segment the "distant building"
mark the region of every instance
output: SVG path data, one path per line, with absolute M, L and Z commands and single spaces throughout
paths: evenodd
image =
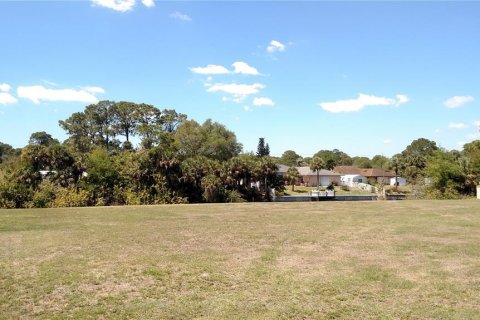
M 393 186 L 394 186 L 396 182 L 398 186 L 405 186 L 407 183 L 406 179 L 402 177 L 392 177 L 391 179 L 390 177 L 390 182 L 389 184 Z
M 323 169 L 319 171 L 319 180 L 320 186 L 327 186 L 333 183 L 333 184 L 340 185 L 341 183 L 340 177 L 341 175 L 332 171 Z M 317 172 L 312 170 L 307 166 L 302 167 L 296 167 L 300 174 L 301 178 L 301 182 L 306 186 L 317 186 Z
M 341 176 L 341 181 L 342 185 L 347 185 L 353 187 L 355 183 L 367 183 L 367 181 L 368 179 L 364 176 L 356 174 L 347 174 Z
M 317 186 L 317 172 L 312 170 L 307 166 L 300 167 L 295 167 L 298 171 L 301 177 L 298 179 L 296 184 L 307 186 Z M 319 171 L 319 178 L 320 186 L 327 186 L 333 183 L 337 185 L 341 185 L 340 174 L 327 170 L 323 169 Z M 284 177 L 286 173 L 290 167 L 283 165 L 279 165 L 278 175 Z
M 375 168 L 370 168 L 366 169 L 360 168 L 356 166 L 336 166 L 333 171 L 342 175 L 343 176 L 355 175 L 362 176 L 368 179 L 372 179 L 379 183 L 382 182 L 385 184 L 390 184 L 390 179 L 396 176 L 394 172 L 390 171 L 386 171 L 381 169 Z M 363 181 L 363 183 L 367 183 L 367 181 Z

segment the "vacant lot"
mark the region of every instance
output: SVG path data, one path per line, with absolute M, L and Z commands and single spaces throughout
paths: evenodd
M 142 318 L 242 318 L 246 319 L 311 318 L 391 319 L 402 318 L 478 319 L 480 307 L 480 200 L 460 201 L 410 201 L 277 203 L 61 209 L 23 210 L 0 211 L 0 318 Z

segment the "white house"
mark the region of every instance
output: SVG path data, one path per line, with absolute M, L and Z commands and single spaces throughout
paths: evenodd
M 402 177 L 391 177 L 389 183 L 392 186 L 394 186 L 397 181 L 398 185 L 399 186 L 405 186 L 407 183 L 406 179 Z
M 341 181 L 342 185 L 347 185 L 352 187 L 354 184 L 355 183 L 367 183 L 367 178 L 364 176 L 356 174 L 348 174 L 341 176 Z

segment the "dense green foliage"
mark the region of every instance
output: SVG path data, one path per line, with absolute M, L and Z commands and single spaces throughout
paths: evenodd
M 6 144 L 0 144 L 2 164 L 0 175 L 0 208 L 116 205 L 203 202 L 234 202 L 270 199 L 270 187 L 283 191 L 283 181 L 277 177 L 278 166 L 268 155 L 268 143 L 264 148 L 262 158 L 251 155 L 240 155 L 242 148 L 235 135 L 224 126 L 209 119 L 200 124 L 173 110 L 160 110 L 150 105 L 121 102 L 102 101 L 97 104 L 87 106 L 84 111 L 75 113 L 64 121 L 60 121 L 60 125 L 69 134 L 69 138 L 62 144 L 45 132 L 36 132 L 32 134 L 27 145 L 16 156 L 12 147 Z M 133 148 L 132 139 L 139 141 L 139 148 Z
M 228 202 L 270 200 L 272 187 L 282 192 L 286 183 L 292 185 L 299 178 L 298 171 L 289 170 L 284 178 L 277 175 L 278 164 L 285 164 L 290 166 L 307 165 L 317 173 L 317 184 L 320 169 L 331 169 L 339 165 L 356 165 L 362 168 L 375 168 L 390 169 L 407 180 L 415 189 L 417 197 L 438 198 L 456 198 L 466 195 L 473 195 L 480 175 L 480 141 L 474 141 L 465 145 L 463 151 L 448 151 L 438 148 L 435 142 L 423 138 L 415 140 L 403 151 L 390 159 L 379 154 L 371 159 L 364 157 L 352 157 L 339 150 L 320 150 L 311 158 L 303 158 L 292 150 L 286 150 L 280 158 L 270 157 L 270 149 L 264 138 L 260 138 L 256 154 L 241 154 L 242 146 L 237 140 L 235 134 L 224 126 L 209 119 L 201 124 L 193 120 L 187 120 L 187 116 L 170 109 L 161 110 L 151 105 L 126 102 L 101 101 L 86 107 L 84 111 L 75 113 L 59 123 L 69 136 L 62 144 L 46 132 L 33 132 L 26 147 L 17 150 L 4 143 L 0 143 L 0 208 L 81 206 L 212 202 Z

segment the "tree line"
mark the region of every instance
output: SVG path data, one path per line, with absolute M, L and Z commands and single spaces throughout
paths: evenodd
M 274 188 L 279 192 L 284 191 L 284 181 L 277 173 L 279 163 L 291 166 L 310 166 L 311 170 L 332 169 L 338 165 L 356 165 L 362 168 L 379 168 L 391 170 L 404 177 L 413 185 L 424 186 L 424 196 L 434 198 L 454 198 L 473 194 L 480 174 L 480 140 L 465 145 L 462 151 L 449 151 L 439 148 L 435 142 L 423 138 L 415 140 L 402 152 L 390 158 L 378 155 L 370 159 L 366 157 L 352 157 L 339 150 L 320 150 L 312 157 L 302 157 L 292 150 L 285 151 L 281 157 L 270 157 L 270 147 L 263 137 L 259 139 L 257 153 L 242 153 L 242 146 L 237 140 L 235 134 L 223 125 L 211 120 L 199 123 L 172 109 L 161 110 L 152 105 L 127 102 L 102 101 L 85 107 L 84 111 L 75 113 L 58 124 L 66 131 L 68 138 L 62 143 L 45 132 L 33 132 L 26 146 L 17 150 L 5 143 L 0 143 L 0 207 L 9 208 L 181 203 L 257 201 L 269 200 L 271 196 L 269 189 Z M 286 179 L 297 179 L 298 175 L 292 169 L 287 174 Z
M 420 138 L 413 141 L 401 152 L 389 158 L 382 155 L 376 155 L 371 159 L 367 157 L 351 157 L 338 149 L 330 150 L 320 150 L 311 158 L 303 158 L 292 150 L 287 150 L 275 161 L 291 166 L 303 166 L 308 165 L 314 171 L 319 168 L 332 170 L 336 166 L 357 166 L 361 168 L 376 168 L 393 171 L 398 176 L 404 177 L 416 192 L 418 197 L 437 199 L 449 199 L 475 195 L 476 187 L 480 177 L 480 139 L 464 145 L 462 150 L 446 150 L 437 146 L 436 142 L 424 138 Z M 293 170 L 287 173 L 287 180 L 293 180 L 297 177 Z
M 59 125 L 68 133 L 68 139 L 61 143 L 46 132 L 36 132 L 32 134 L 27 145 L 17 151 L 5 143 L 0 143 L 0 207 L 12 208 L 146 204 L 208 202 L 259 201 L 270 197 L 269 188 L 283 189 L 283 182 L 277 176 L 278 165 L 267 155 L 241 154 L 242 148 L 234 133 L 221 124 L 208 119 L 201 124 L 193 120 L 188 120 L 187 116 L 170 109 L 161 110 L 151 105 L 122 102 L 103 101 L 86 107 L 84 111 L 72 114 L 68 119 L 59 121 Z M 132 140 L 138 141 L 138 147 L 134 148 Z

